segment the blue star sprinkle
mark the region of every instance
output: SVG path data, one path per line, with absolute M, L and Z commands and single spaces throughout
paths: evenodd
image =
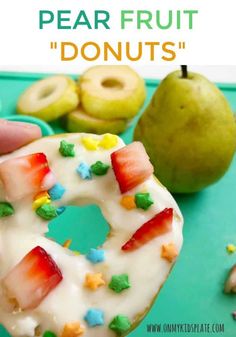
M 56 212 L 58 216 L 62 214 L 66 209 L 66 207 L 64 206 L 60 206 L 62 207 L 58 207 L 56 210 Z
M 104 250 L 91 248 L 86 256 L 87 259 L 94 264 L 96 264 L 100 262 L 103 262 L 105 259 L 105 254 Z
M 89 180 L 92 179 L 92 175 L 90 167 L 85 163 L 83 162 L 77 167 L 76 171 L 80 176 L 81 178 L 85 180 Z
M 89 309 L 86 314 L 84 318 L 85 320 L 91 328 L 92 327 L 99 326 L 104 324 L 104 314 L 102 310 L 98 309 Z
M 58 183 L 54 185 L 48 192 L 50 196 L 51 200 L 58 200 L 62 198 L 66 190 L 60 183 Z

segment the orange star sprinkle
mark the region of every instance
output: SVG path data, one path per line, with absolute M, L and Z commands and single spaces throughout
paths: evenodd
M 135 199 L 135 197 L 131 195 L 126 195 L 121 198 L 120 203 L 122 206 L 128 210 L 130 210 L 136 208 Z
M 73 323 L 69 323 L 65 324 L 65 325 L 62 332 L 61 337 L 77 337 L 81 336 L 84 332 L 85 330 L 83 326 L 81 326 L 79 322 L 75 322 Z
M 178 255 L 178 251 L 174 243 L 168 243 L 170 244 L 162 245 L 161 257 L 167 260 L 167 261 L 172 262 Z
M 69 248 L 71 246 L 72 242 L 72 241 L 73 240 L 69 239 L 65 241 L 62 246 L 65 248 Z
M 34 200 L 45 197 L 49 199 L 50 197 L 50 196 L 47 191 L 45 191 L 38 193 L 34 198 Z
M 102 273 L 97 273 L 91 274 L 87 273 L 86 276 L 84 286 L 93 290 L 95 290 L 99 287 L 106 284 L 102 277 Z

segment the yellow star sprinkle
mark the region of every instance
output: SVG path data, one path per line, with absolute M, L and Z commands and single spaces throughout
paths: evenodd
M 87 273 L 86 276 L 84 286 L 93 290 L 95 290 L 99 287 L 105 285 L 105 282 L 102 277 L 102 273 L 97 273 L 91 274 Z
M 45 204 L 49 204 L 51 201 L 49 197 L 50 196 L 45 196 L 47 195 L 40 197 L 34 200 L 34 201 L 32 206 L 33 210 L 39 209 L 38 208 Z
M 116 135 L 110 134 L 105 134 L 102 139 L 99 143 L 99 146 L 105 149 L 110 149 L 114 147 L 118 144 L 118 137 Z
M 93 151 L 97 150 L 99 145 L 99 141 L 89 136 L 90 137 L 83 137 L 81 141 L 82 141 L 83 146 L 88 150 Z
M 75 323 L 69 323 L 65 324 L 62 332 L 61 337 L 78 337 L 82 335 L 83 334 L 85 330 L 83 326 L 78 322 L 73 322 Z
M 161 257 L 167 260 L 167 261 L 171 262 L 178 256 L 178 252 L 176 246 L 172 243 L 168 243 L 170 244 L 162 245 Z
M 235 252 L 236 250 L 236 246 L 232 244 L 228 244 L 226 248 L 229 254 L 230 253 L 231 254 Z
M 130 210 L 136 208 L 135 199 L 135 197 L 131 195 L 126 195 L 121 198 L 120 203 L 122 206 L 128 210 Z
M 82 254 L 78 251 L 73 251 L 74 255 L 78 256 Z

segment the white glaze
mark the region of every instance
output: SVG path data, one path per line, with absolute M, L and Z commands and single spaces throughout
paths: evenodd
M 50 167 L 55 174 L 58 181 L 66 188 L 66 192 L 61 200 L 55 203 L 59 205 L 86 204 L 94 203 L 101 207 L 102 213 L 111 227 L 112 234 L 103 245 L 106 257 L 105 261 L 96 265 L 91 264 L 83 255 L 76 256 L 68 250 L 42 236 L 47 230 L 47 223 L 35 214 L 32 210 L 32 202 L 30 198 L 14 203 L 15 215 L 0 219 L 0 278 L 4 277 L 31 249 L 38 245 L 42 246 L 54 259 L 63 273 L 64 280 L 46 298 L 36 309 L 15 314 L 8 313 L 0 302 L 0 321 L 14 337 L 34 337 L 34 328 L 40 324 L 43 331 L 48 330 L 53 331 L 59 335 L 65 323 L 78 321 L 86 327 L 84 337 L 111 337 L 116 335 L 108 328 L 108 324 L 115 315 L 120 314 L 127 315 L 132 322 L 149 307 L 156 294 L 167 277 L 172 265 L 160 256 L 162 244 L 174 243 L 179 251 L 182 244 L 182 230 L 183 220 L 179 208 L 169 192 L 152 177 L 127 194 L 132 194 L 146 190 L 151 193 L 154 203 L 147 211 L 136 209 L 128 211 L 119 204 L 121 196 L 112 168 L 104 177 L 95 177 L 91 180 L 82 180 L 75 170 L 79 163 L 84 162 L 91 165 L 98 160 L 110 164 L 110 154 L 125 144 L 120 138 L 118 146 L 109 150 L 88 151 L 81 143 L 81 138 L 85 134 L 71 134 L 55 137 L 43 138 L 11 154 L 0 158 L 0 162 L 10 158 L 38 152 L 44 152 L 48 159 Z M 175 210 L 172 231 L 162 236 L 156 238 L 134 252 L 126 253 L 121 251 L 121 247 L 141 225 L 166 207 L 171 207 Z M 128 273 L 131 287 L 118 295 L 106 286 L 101 287 L 95 291 L 91 291 L 83 286 L 85 275 L 89 272 L 102 272 L 107 284 L 113 274 Z M 105 323 L 103 327 L 88 328 L 83 318 L 89 308 L 98 308 L 105 311 Z M 62 138 L 76 145 L 76 156 L 72 158 L 62 157 L 58 151 L 60 142 Z M 4 200 L 4 192 L 0 185 L 0 200 Z M 100 140 L 102 136 L 92 136 Z

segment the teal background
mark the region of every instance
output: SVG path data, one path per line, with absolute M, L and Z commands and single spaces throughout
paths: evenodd
M 217 183 L 199 193 L 188 195 L 174 195 L 183 213 L 185 219 L 184 232 L 184 245 L 178 260 L 163 288 L 149 313 L 138 327 L 128 336 L 133 337 L 143 337 L 156 335 L 168 337 L 175 336 L 203 336 L 212 335 L 230 337 L 236 336 L 236 321 L 232 320 L 231 312 L 236 310 L 236 301 L 234 296 L 225 295 L 222 290 L 228 270 L 236 262 L 236 254 L 229 255 L 226 251 L 226 244 L 231 243 L 236 244 L 236 164 L 235 159 L 227 174 Z M 48 236 L 56 238 L 60 244 L 69 238 L 73 238 L 72 249 L 78 249 L 82 252 L 86 252 L 91 246 L 98 245 L 104 241 L 109 229 L 99 209 L 95 205 L 83 207 L 69 207 L 63 215 L 51 223 Z M 0 73 L 0 98 L 2 105 L 1 117 L 14 114 L 17 100 L 22 91 L 34 81 L 39 79 L 43 75 L 31 74 Z M 209 334 L 205 333 L 147 333 L 146 324 L 158 324 L 160 323 L 224 323 L 224 333 L 215 333 Z M 236 85 L 217 84 L 229 100 L 233 110 L 236 111 Z M 147 80 L 147 104 L 159 82 L 154 80 Z M 131 141 L 135 122 L 122 136 L 126 143 Z M 51 124 L 55 132 L 65 132 L 57 121 Z M 10 336 L 0 327 L 0 337 Z M 142 287 L 148 287 L 147 283 Z

